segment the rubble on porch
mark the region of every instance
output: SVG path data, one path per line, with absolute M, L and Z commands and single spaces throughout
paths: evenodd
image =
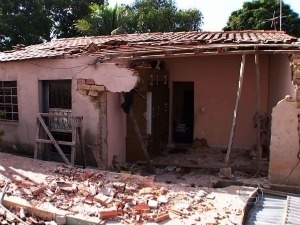
M 3 198 L 3 204 L 14 213 L 25 220 L 24 224 L 120 224 L 203 224 L 207 225 L 220 224 L 241 224 L 247 200 L 256 188 L 245 186 L 233 186 L 215 189 L 211 187 L 204 187 L 200 184 L 192 185 L 190 181 L 201 181 L 203 185 L 220 180 L 217 174 L 201 174 L 201 171 L 194 170 L 168 184 L 169 175 L 175 175 L 174 171 L 160 169 L 161 173 L 154 176 L 140 176 L 141 169 L 136 171 L 137 175 L 97 170 L 92 168 L 86 169 L 77 168 L 54 162 L 42 161 L 1 153 L 0 162 L 1 167 L 0 184 L 1 191 L 3 191 L 6 182 L 10 182 Z M 8 213 L 0 216 L 1 224 L 23 224 L 10 219 Z M 266 178 L 261 178 L 254 180 L 249 178 L 249 185 L 254 183 L 267 184 Z M 245 182 L 248 178 L 244 175 L 236 173 L 236 178 Z M 20 212 L 24 212 L 25 216 L 20 216 Z

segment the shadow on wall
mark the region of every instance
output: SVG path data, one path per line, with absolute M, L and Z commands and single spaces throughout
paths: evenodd
M 84 133 L 83 137 L 84 149 L 86 156 L 86 160 L 87 166 L 96 167 L 98 167 L 97 160 L 94 152 L 95 144 L 95 138 L 92 137 L 91 133 L 88 128 Z M 83 164 L 82 160 L 83 160 L 80 154 L 81 154 L 80 151 L 77 151 L 76 159 L 82 159 L 76 161 L 76 164 L 82 165 Z

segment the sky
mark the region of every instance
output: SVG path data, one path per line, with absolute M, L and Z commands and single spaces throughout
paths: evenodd
M 241 9 L 244 2 L 247 2 L 244 0 L 175 0 L 177 7 L 181 9 L 186 9 L 195 8 L 200 10 L 203 15 L 204 19 L 204 23 L 202 27 L 202 31 L 220 31 L 225 26 L 228 19 L 232 12 L 236 10 Z M 290 5 L 292 10 L 300 15 L 300 0 L 281 0 L 286 4 Z M 116 3 L 121 4 L 121 3 L 126 4 L 132 4 L 135 0 L 108 0 L 109 5 L 114 7 Z M 250 0 L 246 0 L 249 2 Z

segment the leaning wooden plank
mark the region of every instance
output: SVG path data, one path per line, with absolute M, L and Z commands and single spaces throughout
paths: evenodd
M 147 150 L 146 146 L 144 142 L 139 128 L 135 117 L 132 109 L 130 108 L 129 116 L 130 116 L 134 129 L 138 137 L 138 139 L 140 143 L 143 153 L 146 159 L 149 171 L 149 172 L 154 173 L 154 169 L 151 162 L 150 157 Z
M 24 208 L 28 213 L 33 214 L 38 217 L 44 220 L 55 220 L 56 216 L 59 215 L 65 215 L 70 214 L 70 212 L 53 207 L 49 208 L 47 208 L 47 210 L 40 208 L 36 207 L 26 200 L 16 196 L 5 196 L 3 200 L 3 205 L 8 208 Z
M 67 165 L 71 165 L 71 164 L 63 152 L 58 144 L 49 130 L 42 117 L 40 114 L 38 114 L 38 118 L 45 131 L 55 147 L 56 148 L 63 159 L 64 161 Z
M 5 187 L 4 185 L 3 191 L 0 198 L 0 206 L 5 212 L 9 214 L 15 219 L 20 222 L 19 223 L 19 224 L 28 225 L 29 225 L 29 224 L 18 217 L 13 213 L 8 210 L 5 206 L 3 202 L 5 195 L 6 192 L 8 187 L 8 182 L 6 182 Z
M 245 54 L 243 54 L 240 68 L 240 72 L 238 88 L 236 100 L 233 117 L 232 126 L 229 141 L 227 152 L 225 160 L 226 166 L 228 165 L 230 155 L 232 147 L 232 145 L 234 137 L 237 116 L 239 103 L 241 94 L 243 81 L 245 64 Z

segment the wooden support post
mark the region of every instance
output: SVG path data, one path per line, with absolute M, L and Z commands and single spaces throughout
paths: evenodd
M 135 117 L 132 109 L 130 107 L 130 110 L 129 115 L 133 125 L 135 131 L 138 137 L 138 139 L 140 143 L 142 150 L 146 159 L 149 171 L 149 172 L 154 173 L 154 169 L 151 162 L 150 157 L 148 153 L 147 149 L 141 134 Z
M 233 143 L 235 129 L 237 116 L 239 103 L 241 94 L 243 81 L 245 64 L 245 54 L 243 54 L 240 68 L 240 72 L 238 88 L 236 100 L 233 117 L 232 127 L 231 130 L 227 152 L 225 160 L 226 166 L 228 165 L 230 155 L 232 147 L 232 143 Z
M 39 142 L 36 142 L 35 144 L 34 155 L 34 159 L 37 159 L 39 146 L 40 145 Z M 39 139 L 40 127 L 41 125 L 39 121 L 37 119 L 37 128 L 36 139 Z
M 256 77 L 256 89 L 257 107 L 257 113 L 258 117 L 257 122 L 257 129 L 256 127 L 257 135 L 257 149 L 256 153 L 257 163 L 257 175 L 259 175 L 260 164 L 260 160 L 262 156 L 261 139 L 261 119 L 260 121 L 261 113 L 260 94 L 260 80 L 259 61 L 259 56 L 257 52 L 255 55 Z

